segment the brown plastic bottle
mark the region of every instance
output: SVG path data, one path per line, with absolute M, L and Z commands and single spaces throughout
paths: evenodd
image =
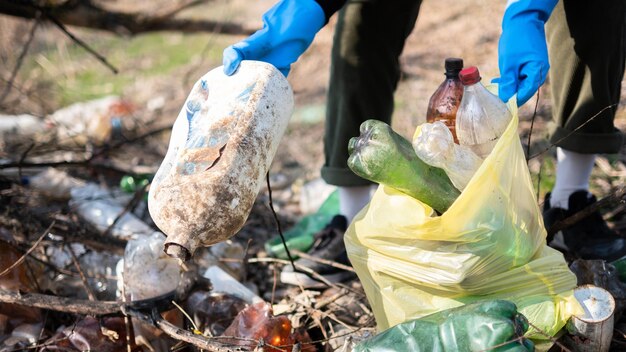
M 456 114 L 463 95 L 463 86 L 459 78 L 459 73 L 463 67 L 463 60 L 459 58 L 446 58 L 445 63 L 445 74 L 446 78 L 432 95 L 430 99 L 427 111 L 427 122 L 431 123 L 437 121 L 442 121 L 451 131 L 453 135 L 455 143 L 458 143 L 455 127 Z

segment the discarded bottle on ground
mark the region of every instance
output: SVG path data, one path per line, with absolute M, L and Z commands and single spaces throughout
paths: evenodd
M 506 105 L 495 95 L 490 92 L 480 82 L 481 78 L 478 68 L 474 66 L 461 70 L 460 79 L 464 86 L 464 91 L 462 100 L 456 116 L 456 132 L 460 144 L 467 146 L 483 159 L 490 154 L 498 140 L 505 130 L 512 116 Z
M 445 80 L 439 86 L 430 98 L 427 110 L 427 122 L 432 123 L 436 121 L 441 121 L 449 128 L 452 133 L 455 143 L 458 143 L 455 127 L 457 111 L 461 102 L 463 94 L 463 85 L 460 80 L 459 74 L 463 67 L 463 60 L 459 58 L 445 58 Z

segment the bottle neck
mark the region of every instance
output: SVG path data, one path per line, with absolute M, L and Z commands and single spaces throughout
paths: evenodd
M 464 90 L 467 91 L 475 91 L 479 90 L 484 89 L 484 86 L 480 82 L 473 83 L 475 84 L 464 85 Z
M 460 70 L 454 70 L 452 71 L 446 71 L 445 73 L 446 79 L 459 79 L 459 76 Z

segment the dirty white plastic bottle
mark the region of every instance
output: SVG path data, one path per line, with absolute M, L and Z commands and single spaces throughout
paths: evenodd
M 495 95 L 490 92 L 480 83 L 481 77 L 477 67 L 473 66 L 462 70 L 459 75 L 464 86 L 464 91 L 461 103 L 457 112 L 456 123 L 456 131 L 459 142 L 459 144 L 467 146 L 483 159 L 488 156 L 505 130 L 512 116 L 506 105 Z
M 234 235 L 243 227 L 265 178 L 293 110 L 293 93 L 285 77 L 273 65 L 255 61 L 243 61 L 234 75 L 226 76 L 223 72 L 223 67 L 216 68 L 203 76 L 195 84 L 174 125 L 168 151 L 151 185 L 148 203 L 150 213 L 155 223 L 167 236 L 164 249 L 168 255 L 186 261 L 199 246 L 208 246 L 227 239 Z

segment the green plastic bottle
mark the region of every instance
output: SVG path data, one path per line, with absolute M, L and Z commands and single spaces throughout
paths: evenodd
M 120 187 L 124 192 L 129 193 L 134 193 L 146 186 L 151 182 L 153 175 L 138 175 L 136 176 L 126 175 L 121 178 L 120 183 Z M 147 198 L 147 191 L 145 196 Z

